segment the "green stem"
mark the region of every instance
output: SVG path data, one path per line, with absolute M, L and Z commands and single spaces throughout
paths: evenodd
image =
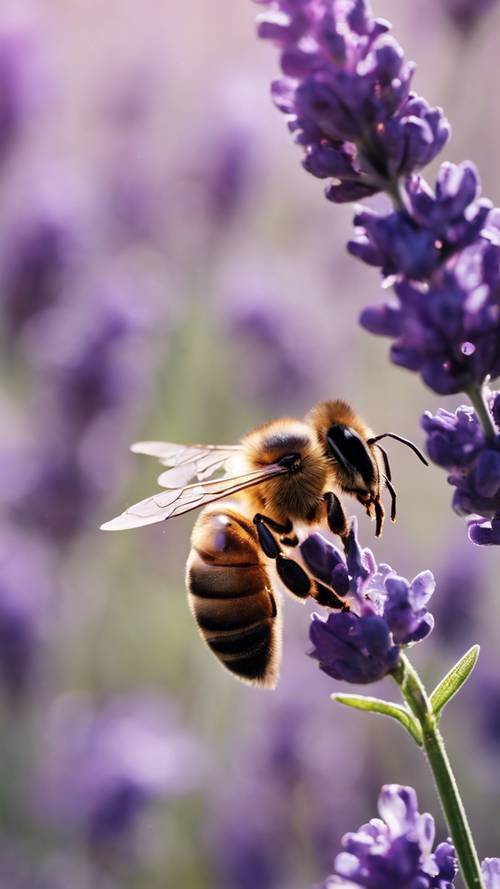
M 423 744 L 455 848 L 464 881 L 468 889 L 484 889 L 479 861 L 465 811 L 440 731 L 426 691 L 417 673 L 405 656 L 401 655 L 399 667 L 395 672 L 394 676 L 408 705 L 422 727 Z
M 472 384 L 465 390 L 479 418 L 484 430 L 486 438 L 494 438 L 497 434 L 490 411 L 487 404 L 485 394 L 484 387 L 477 384 Z

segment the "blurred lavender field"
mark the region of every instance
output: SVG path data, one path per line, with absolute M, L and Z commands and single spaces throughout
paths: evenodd
M 332 207 L 300 168 L 300 158 L 268 96 L 276 60 L 255 36 L 253 3 L 154 0 L 109 2 L 54 2 L 43 9 L 24 0 L 5 1 L 0 12 L 0 208 L 1 470 L 0 609 L 0 888 L 11 889 L 111 889 L 171 887 L 234 889 L 299 889 L 319 882 L 329 871 L 342 834 L 371 815 L 382 782 L 417 783 L 421 807 L 438 813 L 430 778 L 392 726 L 338 710 L 329 700 L 331 682 L 306 655 L 309 608 L 287 600 L 282 683 L 273 694 L 241 686 L 205 651 L 187 607 L 183 578 L 193 517 L 121 535 L 101 535 L 98 524 L 155 489 L 156 465 L 129 453 L 129 442 L 145 438 L 232 443 L 254 425 L 276 415 L 302 415 L 313 403 L 329 397 L 347 398 L 377 431 L 391 429 L 420 443 L 419 415 L 438 406 L 437 397 L 387 361 L 385 346 L 357 327 L 358 311 L 377 292 L 373 274 L 346 254 L 351 208 Z M 366 517 L 360 515 L 360 537 L 377 555 L 411 578 L 425 563 L 437 576 L 436 629 L 426 647 L 425 674 L 431 684 L 474 640 L 482 643 L 481 665 L 462 700 L 444 719 L 481 857 L 499 850 L 500 661 L 496 634 L 500 613 L 495 552 L 479 551 L 465 539 L 462 520 L 449 511 L 449 491 L 438 468 L 421 469 L 406 450 L 393 448 L 390 457 L 399 492 L 400 518 L 378 542 Z M 418 64 L 416 86 L 433 104 L 444 105 L 454 131 L 447 159 L 473 158 L 481 171 L 485 193 L 499 204 L 500 121 L 490 100 L 499 90 L 500 5 L 476 4 L 476 21 L 464 2 L 421 0 L 417 5 L 378 0 L 375 12 L 392 20 L 395 33 Z M 498 703 L 497 710 L 483 707 L 487 691 Z

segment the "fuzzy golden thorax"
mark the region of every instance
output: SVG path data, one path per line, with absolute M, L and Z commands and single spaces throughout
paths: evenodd
M 256 428 L 242 439 L 244 465 L 247 471 L 254 471 L 278 462 L 284 457 L 295 453 L 298 459 L 296 470 L 263 483 L 244 492 L 250 510 L 262 513 L 279 522 L 294 521 L 313 522 L 320 507 L 325 487 L 327 468 L 322 451 L 311 429 L 307 424 L 291 418 L 280 418 Z

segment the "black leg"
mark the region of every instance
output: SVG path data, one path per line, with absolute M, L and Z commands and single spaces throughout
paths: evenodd
M 330 530 L 335 534 L 344 537 L 348 534 L 348 524 L 346 516 L 341 503 L 336 494 L 332 492 L 327 492 L 322 496 L 326 503 L 327 511 L 327 520 Z
M 276 559 L 281 551 L 275 537 L 263 521 L 260 520 L 255 522 L 258 537 L 261 548 L 267 557 L 271 559 Z
M 315 580 L 314 589 L 310 592 L 313 597 L 319 604 L 334 610 L 349 610 L 349 606 L 329 587 L 319 581 Z
M 295 561 L 284 556 L 278 543 L 268 525 L 278 532 L 285 533 L 294 529 L 290 521 L 287 525 L 282 525 L 260 514 L 256 514 L 253 520 L 256 527 L 260 545 L 263 551 L 267 557 L 276 561 L 276 567 L 278 575 L 283 583 L 291 593 L 301 599 L 305 599 L 311 594 L 312 584 L 310 577 L 302 567 Z
M 384 476 L 385 482 L 390 494 L 391 498 L 391 521 L 395 522 L 396 518 L 396 511 L 397 493 L 390 479 L 386 476 Z
M 285 557 L 280 553 L 276 560 L 276 567 L 278 575 L 288 590 L 301 599 L 307 598 L 311 593 L 312 586 L 310 578 L 303 568 L 295 561 Z
M 294 548 L 299 545 L 299 539 L 295 533 L 291 536 L 285 536 L 280 539 L 281 544 L 287 547 Z
M 382 532 L 383 524 L 385 515 L 383 506 L 379 498 L 373 501 L 374 503 L 376 522 L 376 528 L 375 535 L 377 538 L 381 536 Z
M 263 523 L 273 530 L 280 534 L 290 534 L 293 530 L 293 523 L 289 520 L 285 523 L 279 523 L 267 516 L 259 513 L 257 513 L 253 519 L 254 524 L 258 525 Z

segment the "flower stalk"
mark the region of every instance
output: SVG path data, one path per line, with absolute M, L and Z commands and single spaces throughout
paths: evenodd
M 443 738 L 438 726 L 438 719 L 433 711 L 430 700 L 418 674 L 405 655 L 403 653 L 393 674 L 407 704 L 418 721 L 422 730 L 423 745 L 434 779 L 440 800 L 456 851 L 464 881 L 468 889 L 482 889 L 483 885 L 480 863 L 464 807 L 446 750 Z
M 465 390 L 468 397 L 480 421 L 484 431 L 486 439 L 494 440 L 497 434 L 495 428 L 492 417 L 487 404 L 485 394 L 485 387 L 474 384 Z

